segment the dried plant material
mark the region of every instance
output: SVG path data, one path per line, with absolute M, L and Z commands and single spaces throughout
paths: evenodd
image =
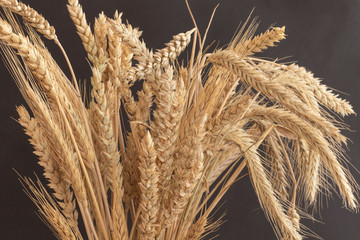
M 97 53 L 97 49 L 95 41 L 95 38 L 91 30 L 91 29 L 86 20 L 86 17 L 78 0 L 69 0 L 68 3 L 67 7 L 69 12 L 69 14 L 74 23 L 78 33 L 82 41 L 84 48 L 88 54 L 89 60 L 93 62 L 95 57 Z
M 139 239 L 155 239 L 157 226 L 156 226 L 159 208 L 159 199 L 160 197 L 158 189 L 159 173 L 155 162 L 156 158 L 156 152 L 154 148 L 154 144 L 152 140 L 151 136 L 148 131 L 141 143 L 142 151 L 141 151 L 139 167 L 140 175 L 140 180 L 139 184 L 140 192 L 140 200 L 139 204 L 141 213 L 140 218 L 138 224 L 138 235 L 137 233 Z
M 264 34 L 260 34 L 259 36 L 255 36 L 254 38 L 246 40 L 244 43 L 239 44 L 235 47 L 234 51 L 243 55 L 252 55 L 258 52 L 261 52 L 269 47 L 274 47 L 276 42 L 278 42 L 285 38 L 285 27 L 280 28 L 276 27 L 266 31 Z
M 1 0 L 0 2 L 0 6 L 8 8 L 11 11 L 23 17 L 25 21 L 31 25 L 33 27 L 40 33 L 44 35 L 47 39 L 58 41 L 55 32 L 55 28 L 49 24 L 49 22 L 40 14 L 35 10 L 28 6 L 16 0 Z
M 63 216 L 61 211 L 58 206 L 42 184 L 39 179 L 36 183 L 26 178 L 22 178 L 21 180 L 23 183 L 26 193 L 38 208 L 39 213 L 49 227 L 53 231 L 55 236 L 59 239 L 79 240 L 83 239 L 79 232 L 72 228 L 72 226 L 68 224 L 68 220 Z
M 15 0 L 0 0 L 0 6 L 4 7 L 5 14 L 0 20 L 1 47 L 6 64 L 27 103 L 31 113 L 22 106 L 17 108 L 20 123 L 34 148 L 47 180 L 51 193 L 39 182 L 23 179 L 28 186 L 27 192 L 58 239 L 120 240 L 139 239 L 178 240 L 201 239 L 217 229 L 221 221 L 212 219 L 212 213 L 232 184 L 240 178 L 245 166 L 249 171 L 249 176 L 260 204 L 279 239 L 301 240 L 309 234 L 301 221 L 309 204 L 315 205 L 323 192 L 329 193 L 331 181 L 336 184 L 347 208 L 358 209 L 358 187 L 340 158 L 344 155 L 340 145 L 347 142 L 341 131 L 346 129 L 346 125 L 336 120 L 335 113 L 344 116 L 354 113 L 350 104 L 333 93 L 307 70 L 294 64 L 290 65 L 263 60 L 252 55 L 273 46 L 285 37 L 285 28 L 274 27 L 255 37 L 258 22 L 248 19 L 227 49 L 217 49 L 205 54 L 205 41 L 215 10 L 205 34 L 201 35 L 191 12 L 195 28 L 184 33 L 176 34 L 162 49 L 150 50 L 141 38 L 141 31 L 121 19 L 122 15 L 116 11 L 113 18 L 100 14 L 96 19 L 92 30 L 78 0 L 68 0 L 68 10 L 91 63 L 91 97 L 88 102 L 83 101 L 77 82 L 72 66 L 51 25 L 35 10 Z M 55 41 L 65 57 L 72 76 L 72 83 L 47 50 L 41 36 Z M 180 63 L 179 58 L 194 37 L 188 63 Z M 22 16 L 25 25 L 19 24 L 11 13 Z M 136 93 L 131 89 L 137 81 L 142 88 Z M 85 228 L 80 225 L 79 214 Z

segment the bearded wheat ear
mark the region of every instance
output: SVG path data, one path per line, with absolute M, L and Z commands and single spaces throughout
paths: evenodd
M 224 67 L 235 73 L 240 77 L 248 84 L 264 94 L 268 97 L 275 99 L 288 108 L 303 117 L 308 121 L 315 125 L 327 135 L 332 137 L 339 142 L 345 142 L 346 140 L 344 136 L 340 134 L 340 131 L 333 124 L 322 117 L 313 113 L 307 105 L 303 104 L 296 98 L 288 93 L 285 88 L 281 86 L 276 82 L 268 81 L 263 74 L 255 69 L 248 63 L 233 52 L 229 51 L 221 51 L 216 53 L 208 58 L 209 61 Z M 294 106 L 298 106 L 295 110 Z
M 50 195 L 42 184 L 39 179 L 36 183 L 26 178 L 22 178 L 21 181 L 25 189 L 25 192 L 38 208 L 39 212 L 42 216 L 44 220 L 52 230 L 56 236 L 61 239 L 81 240 L 83 239 L 79 232 L 73 229 L 72 225 L 69 225 L 67 219 L 63 216 L 61 211 Z
M 49 185 L 55 192 L 54 196 L 59 200 L 58 204 L 60 205 L 65 216 L 69 221 L 71 226 L 76 233 L 79 234 L 78 223 L 78 213 L 76 209 L 76 205 L 73 199 L 73 193 L 70 188 L 70 184 L 63 180 L 61 176 L 61 171 L 58 162 L 53 158 L 54 156 L 50 147 L 47 143 L 48 139 L 44 135 L 36 119 L 32 118 L 24 107 L 18 107 L 17 109 L 19 116 L 19 122 L 25 129 L 26 134 L 31 138 L 29 140 L 34 147 L 35 151 L 34 153 L 39 157 L 39 165 L 44 168 L 44 175 L 49 181 Z
M 291 71 L 292 71 L 305 81 L 318 100 L 327 107 L 344 116 L 351 114 L 355 114 L 355 113 L 351 105 L 347 101 L 340 98 L 336 95 L 324 85 L 320 83 L 320 80 L 314 77 L 312 73 L 306 70 L 306 69 L 295 64 L 293 64 L 285 67 Z
M 12 12 L 19 15 L 23 17 L 24 21 L 34 28 L 45 37 L 50 40 L 52 40 L 57 44 L 64 56 L 67 63 L 76 89 L 78 94 L 80 95 L 80 93 L 75 75 L 71 64 L 69 59 L 67 55 L 56 34 L 55 29 L 42 15 L 35 10 L 29 6 L 15 0 L 0 0 L 0 6 L 5 7 Z M 15 22 L 13 25 L 16 26 Z
M 340 190 L 340 192 L 346 202 L 351 209 L 355 209 L 357 206 L 357 201 L 353 191 L 355 191 L 349 181 L 350 180 L 349 175 L 336 158 L 334 151 L 329 147 L 329 143 L 318 130 L 313 127 L 295 115 L 291 114 L 284 110 L 269 108 L 259 107 L 251 111 L 247 117 L 251 117 L 256 115 L 260 116 L 260 115 L 266 119 L 277 122 L 289 129 L 295 134 L 300 137 L 304 139 L 310 146 L 313 146 L 315 151 L 320 155 L 325 166 L 329 171 L 334 179 Z
M 246 164 L 249 170 L 250 175 L 252 180 L 252 183 L 257 194 L 261 205 L 264 209 L 266 211 L 267 215 L 272 221 L 276 222 L 279 230 L 279 234 L 286 236 L 290 236 L 290 239 L 302 239 L 301 235 L 299 234 L 297 229 L 295 229 L 290 219 L 286 215 L 280 202 L 277 198 L 273 190 L 272 185 L 269 180 L 266 172 L 259 156 L 256 150 L 258 142 L 253 147 L 250 140 L 250 144 L 242 139 L 237 138 L 236 134 L 229 134 L 227 138 L 237 143 L 241 148 L 244 154 L 246 160 Z M 273 128 L 268 128 L 263 134 L 260 139 L 264 138 L 269 132 Z
M 305 198 L 309 200 L 310 204 L 314 204 L 320 188 L 321 186 L 321 179 L 320 170 L 322 166 L 321 161 L 321 156 L 316 152 L 312 151 L 307 143 L 302 140 L 299 140 L 299 149 L 301 152 L 301 156 L 300 156 L 302 163 L 304 167 L 303 180 L 304 186 Z
M 272 180 L 274 188 L 279 194 L 279 195 L 282 199 L 283 200 L 288 199 L 289 195 L 288 191 L 289 185 L 288 178 L 287 173 L 286 175 L 287 170 L 284 163 L 285 163 L 283 155 L 279 142 L 282 139 L 276 139 L 276 137 L 271 134 L 270 134 L 265 141 L 266 141 L 266 147 L 267 159 L 268 157 L 270 162 L 271 160 L 271 165 L 270 176 Z

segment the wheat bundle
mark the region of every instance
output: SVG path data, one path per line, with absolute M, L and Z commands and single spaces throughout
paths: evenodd
M 28 105 L 18 107 L 19 122 L 28 136 L 43 169 L 47 187 L 24 177 L 27 193 L 39 209 L 40 213 L 59 239 L 121 240 L 134 239 L 177 239 L 201 239 L 220 225 L 221 219 L 212 220 L 212 213 L 231 185 L 247 170 L 260 204 L 279 239 L 301 239 L 308 234 L 300 219 L 308 216 L 303 212 L 310 205 L 316 204 L 320 194 L 329 191 L 332 181 L 336 184 L 346 207 L 355 211 L 358 206 L 357 196 L 358 186 L 342 162 L 342 145 L 347 143 L 340 130 L 346 130 L 346 125 L 334 118 L 334 114 L 345 116 L 354 113 L 350 104 L 333 93 L 307 70 L 297 65 L 264 60 L 254 56 L 285 38 L 285 27 L 274 27 L 255 37 L 257 22 L 247 23 L 227 47 L 208 52 L 204 45 L 207 32 L 202 36 L 197 27 L 176 35 L 162 49 L 150 50 L 141 38 L 141 31 L 133 27 L 117 11 L 112 18 L 100 13 L 92 29 L 78 0 L 68 0 L 68 11 L 85 48 L 92 72 L 89 102 L 82 100 L 87 91 L 80 91 L 70 62 L 55 32 L 55 28 L 41 15 L 31 8 L 15 0 L 0 0 L 5 14 L 0 19 L 0 32 L 1 46 L 5 61 Z M 54 41 L 63 53 L 71 73 L 71 80 L 66 76 L 46 48 L 40 37 Z M 177 59 L 192 41 L 189 62 L 181 65 Z M 142 82 L 142 88 L 136 93 L 132 88 L 136 82 Z M 19 15 L 24 23 L 16 22 L 14 15 Z

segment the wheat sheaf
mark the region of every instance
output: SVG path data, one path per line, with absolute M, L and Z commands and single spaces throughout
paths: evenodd
M 46 181 L 45 187 L 39 180 L 33 181 L 28 178 L 22 178 L 27 193 L 37 206 L 41 215 L 58 239 L 121 240 L 188 240 L 202 239 L 219 227 L 223 219 L 214 219 L 212 214 L 231 185 L 240 178 L 248 174 L 261 206 L 279 239 L 299 240 L 312 233 L 301 223 L 301 219 L 310 217 L 305 210 L 316 205 L 321 194 L 327 194 L 336 185 L 346 207 L 355 211 L 358 206 L 357 195 L 358 187 L 345 164 L 343 148 L 348 140 L 340 133 L 348 127 L 334 115 L 346 116 L 354 113 L 351 105 L 330 90 L 310 72 L 298 65 L 266 60 L 253 56 L 273 46 L 286 37 L 284 27 L 271 27 L 265 33 L 255 36 L 258 22 L 247 20 L 236 36 L 226 47 L 208 51 L 205 41 L 208 30 L 202 35 L 197 27 L 176 35 L 162 49 L 150 50 L 141 38 L 141 31 L 133 27 L 116 11 L 112 18 L 99 13 L 92 29 L 78 0 L 68 0 L 68 11 L 86 51 L 91 69 L 89 94 L 80 89 L 70 61 L 56 34 L 55 29 L 45 18 L 32 8 L 16 0 L 0 0 L 3 12 L 0 22 L 0 41 L 5 62 L 28 105 L 17 107 L 20 123 L 34 148 Z M 58 65 L 42 41 L 43 37 L 55 42 L 63 54 L 71 74 L 70 79 Z M 188 61 L 178 61 L 180 54 L 190 45 Z M 142 87 L 135 92 L 133 85 L 139 82 Z

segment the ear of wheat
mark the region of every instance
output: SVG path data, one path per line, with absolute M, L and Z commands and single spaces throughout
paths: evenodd
M 174 36 L 162 49 L 151 51 L 141 39 L 141 32 L 122 19 L 122 15 L 117 12 L 112 18 L 100 13 L 92 31 L 78 0 L 68 0 L 68 11 L 91 62 L 91 97 L 88 104 L 83 101 L 72 66 L 52 26 L 35 10 L 15 0 L 0 0 L 5 14 L 0 20 L 1 47 L 7 65 L 27 103 L 29 111 L 23 106 L 18 107 L 19 122 L 28 136 L 43 169 L 47 187 L 40 182 L 23 179 L 28 194 L 58 239 L 118 240 L 137 239 L 201 239 L 220 225 L 221 219 L 211 220 L 212 213 L 229 188 L 247 169 L 259 202 L 279 239 L 300 239 L 309 234 L 300 222 L 307 208 L 316 204 L 320 194 L 329 192 L 332 182 L 336 184 L 347 208 L 355 211 L 358 206 L 357 196 L 358 186 L 342 163 L 342 145 L 347 143 L 341 132 L 348 127 L 334 118 L 334 114 L 345 116 L 354 113 L 350 104 L 337 96 L 308 71 L 297 65 L 263 60 L 252 55 L 263 51 L 285 38 L 285 28 L 270 28 L 264 33 L 254 37 L 257 22 L 246 23 L 228 47 L 205 54 L 204 38 L 196 28 Z M 54 41 L 63 53 L 72 74 L 71 82 L 48 51 L 41 40 L 41 36 Z M 193 39 L 191 54 L 187 65 L 178 64 L 177 59 Z M 130 88 L 138 81 L 143 81 L 142 88 L 135 94 Z M 22 17 L 23 25 L 15 20 L 14 14 Z M 126 116 L 120 112 L 125 109 Z

